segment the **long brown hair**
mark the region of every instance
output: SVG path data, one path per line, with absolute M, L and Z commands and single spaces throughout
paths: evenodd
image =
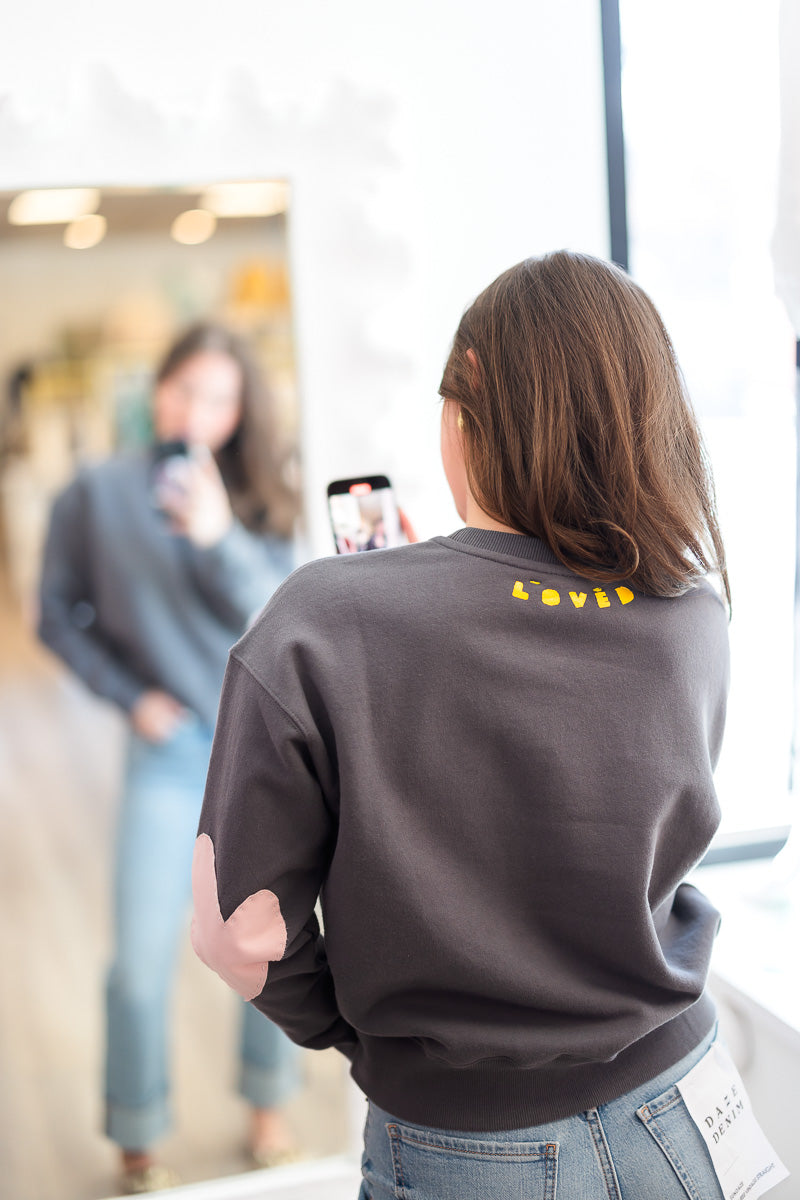
M 274 404 L 264 377 L 243 339 L 223 325 L 212 322 L 202 322 L 189 327 L 169 348 L 157 370 L 156 381 L 160 384 L 197 353 L 218 352 L 227 355 L 237 363 L 241 372 L 242 418 L 232 437 L 215 455 L 235 513 L 248 529 L 290 536 L 299 510 L 299 496 L 287 478 L 288 447 L 280 445 L 274 421 Z
M 607 262 L 584 255 L 562 251 L 523 261 L 498 277 L 463 314 L 439 389 L 445 399 L 459 404 L 468 483 L 475 500 L 488 515 L 516 530 L 541 538 L 564 565 L 584 577 L 601 581 L 629 580 L 644 593 L 669 597 L 685 591 L 702 575 L 717 571 L 729 604 L 730 591 L 709 463 L 671 342 L 653 302 L 627 275 Z

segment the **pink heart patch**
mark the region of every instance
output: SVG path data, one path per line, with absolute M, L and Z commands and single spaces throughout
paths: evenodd
M 200 834 L 196 840 L 192 872 L 194 911 L 191 932 L 192 945 L 199 958 L 246 1000 L 251 1000 L 260 994 L 266 984 L 269 962 L 281 960 L 286 947 L 287 933 L 276 894 L 265 889 L 248 896 L 225 922 L 222 917 L 219 905 L 213 842 L 207 834 Z

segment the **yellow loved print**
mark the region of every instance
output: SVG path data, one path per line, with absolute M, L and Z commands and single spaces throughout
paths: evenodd
M 560 591 L 547 585 L 538 595 L 539 599 L 544 606 L 552 608 L 560 605 L 562 597 Z M 592 592 L 597 608 L 604 610 L 612 607 L 612 601 L 608 592 L 598 585 Z M 634 592 L 626 586 L 622 585 L 612 589 L 621 605 L 626 605 L 632 602 L 635 598 Z M 530 599 L 530 592 L 525 590 L 524 581 L 516 580 L 513 585 L 512 597 L 518 599 L 526 601 Z M 581 592 L 569 591 L 568 595 L 575 609 L 583 609 L 588 598 L 587 593 Z M 535 588 L 543 587 L 539 580 L 528 580 L 529 586 Z

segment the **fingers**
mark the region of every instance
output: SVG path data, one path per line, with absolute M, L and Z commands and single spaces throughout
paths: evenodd
M 187 710 L 181 702 L 167 693 L 152 689 L 141 696 L 131 712 L 131 721 L 136 732 L 146 740 L 156 743 L 168 740 L 175 733 L 187 714 Z
M 419 541 L 414 529 L 406 514 L 402 508 L 398 508 L 400 524 L 402 530 L 409 543 L 415 543 Z
M 195 444 L 190 447 L 189 463 L 192 467 L 196 468 L 201 476 L 222 483 L 220 472 L 213 454 L 206 444 Z

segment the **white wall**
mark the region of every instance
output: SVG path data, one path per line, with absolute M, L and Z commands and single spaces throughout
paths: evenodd
M 0 188 L 69 183 L 158 183 L 286 175 L 294 185 L 290 232 L 312 547 L 322 553 L 330 550 L 323 496 L 327 479 L 364 470 L 387 470 L 422 535 L 449 531 L 457 522 L 439 470 L 436 390 L 448 345 L 463 306 L 502 269 L 526 255 L 561 246 L 606 253 L 606 211 L 599 7 L 597 0 L 500 0 L 488 9 L 476 0 L 409 0 L 401 6 L 342 0 L 335 5 L 318 0 L 233 0 L 227 5 L 147 0 L 126 7 L 76 0 L 68 7 L 38 1 L 16 6 L 0 47 L 0 79 L 7 94 L 0 110 Z

